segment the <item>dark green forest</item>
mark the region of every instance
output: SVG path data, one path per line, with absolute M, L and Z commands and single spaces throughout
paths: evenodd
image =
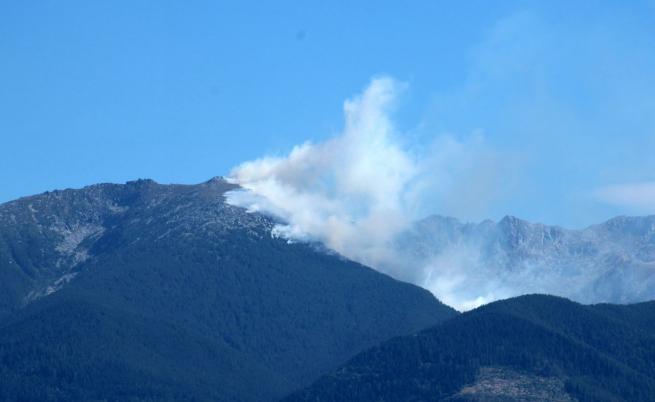
M 393 279 L 310 244 L 288 242 L 270 235 L 273 219 L 225 204 L 222 194 L 232 186 L 219 179 L 195 186 L 163 186 L 147 180 L 121 185 L 98 185 L 83 189 L 53 192 L 0 205 L 0 293 L 2 300 L 0 336 L 0 401 L 272 401 L 309 384 L 362 350 L 394 336 L 412 333 L 457 314 L 423 289 Z M 79 231 L 87 237 L 66 249 Z M 75 277 L 59 287 L 56 282 L 67 274 Z
M 655 401 L 655 335 L 652 318 L 655 314 L 655 302 L 624 306 L 601 305 L 585 306 L 554 296 L 530 295 L 493 303 L 462 315 L 414 335 L 396 338 L 360 354 L 331 374 L 323 377 L 310 387 L 289 397 L 284 401 L 328 401 L 347 400 L 370 401 L 437 401 L 451 398 L 465 386 L 474 382 L 477 374 L 482 367 L 504 367 L 532 376 L 563 379 L 567 393 L 581 401 Z

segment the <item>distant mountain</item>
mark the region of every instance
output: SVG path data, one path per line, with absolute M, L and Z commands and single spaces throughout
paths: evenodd
M 224 193 L 236 187 L 219 178 L 197 185 L 161 185 L 147 179 L 121 184 L 99 184 L 79 190 L 55 191 L 0 204 L 0 401 L 273 401 L 329 372 L 361 350 L 394 336 L 412 333 L 458 314 L 423 289 L 397 281 L 311 244 L 293 243 L 271 236 L 274 220 L 224 203 Z
M 409 278 L 415 283 L 423 283 L 447 303 L 463 307 L 472 307 L 493 300 L 531 293 L 545 293 L 558 295 L 585 303 L 609 302 L 614 303 L 631 303 L 655 299 L 655 216 L 639 217 L 618 217 L 582 230 L 569 230 L 558 227 L 532 223 L 508 216 L 499 222 L 485 221 L 477 224 L 463 223 L 453 218 L 432 216 L 419 222 L 399 239 L 397 254 L 401 256 L 400 261 L 408 261 L 424 268 L 423 277 Z M 394 270 L 401 273 L 403 267 Z
M 306 389 L 286 398 L 285 402 L 322 401 L 559 401 L 655 401 L 655 302 L 624 306 L 608 305 L 581 305 L 562 298 L 550 296 L 530 295 L 493 303 L 461 315 L 417 334 L 393 339 L 358 355 L 333 373 L 322 378 Z

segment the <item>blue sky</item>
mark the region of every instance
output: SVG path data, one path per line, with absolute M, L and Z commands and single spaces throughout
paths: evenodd
M 0 202 L 47 190 L 148 177 L 161 182 L 195 183 L 228 173 L 239 163 L 266 155 L 279 155 L 308 140 L 320 143 L 343 128 L 343 101 L 361 92 L 375 76 L 385 75 L 405 84 L 393 116 L 398 133 L 408 148 L 439 146 L 441 138 L 451 138 L 487 161 L 472 172 L 455 169 L 450 180 L 464 183 L 434 200 L 433 212 L 475 220 L 512 214 L 526 219 L 576 228 L 620 214 L 655 214 L 655 23 L 655 2 L 507 1 L 343 2 L 251 2 L 41 1 L 37 2 L 5 2 L 0 9 Z

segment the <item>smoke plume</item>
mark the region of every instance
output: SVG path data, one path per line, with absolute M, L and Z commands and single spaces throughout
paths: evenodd
M 480 135 L 465 143 L 448 136 L 437 137 L 421 151 L 404 144 L 390 116 L 396 99 L 405 86 L 388 77 L 374 78 L 362 94 L 346 101 L 343 107 L 345 123 L 341 133 L 321 143 L 307 143 L 295 146 L 287 156 L 267 157 L 244 163 L 233 169 L 229 178 L 245 190 L 228 193 L 228 203 L 277 216 L 287 223 L 276 226 L 273 234 L 293 240 L 319 241 L 347 258 L 363 263 L 400 279 L 423 285 L 435 275 L 398 253 L 395 240 L 419 218 L 441 206 L 456 205 L 450 198 L 459 189 L 466 189 L 467 197 L 460 197 L 460 206 L 482 202 L 483 194 L 471 194 L 471 190 L 456 179 L 465 177 L 472 182 L 490 179 L 489 153 L 484 151 Z

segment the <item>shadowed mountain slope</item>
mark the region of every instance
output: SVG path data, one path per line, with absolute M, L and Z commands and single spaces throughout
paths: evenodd
M 393 339 L 358 355 L 333 373 L 322 378 L 308 388 L 289 397 L 284 401 L 446 401 L 651 401 L 655 400 L 655 333 L 649 319 L 655 312 L 655 304 L 649 303 L 626 306 L 597 305 L 586 306 L 552 296 L 531 295 L 497 302 L 461 315 L 417 334 Z

